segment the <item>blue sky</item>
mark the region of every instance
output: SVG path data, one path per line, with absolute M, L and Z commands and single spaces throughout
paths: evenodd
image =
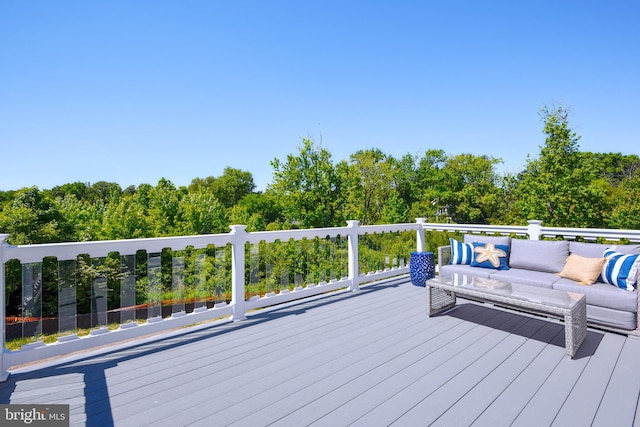
M 37 1 L 0 2 L 0 191 L 35 185 L 42 189 L 71 182 L 114 181 L 123 187 L 156 182 L 163 176 L 178 185 L 188 185 L 195 177 L 219 176 L 226 165 L 251 172 L 260 191 L 272 180 L 271 159 L 298 153 L 302 138 L 310 137 L 330 151 L 336 163 L 361 149 L 377 148 L 390 155 L 421 154 L 434 147 L 450 154 L 470 153 L 503 158 L 502 172 L 519 172 L 529 156 L 537 156 L 544 141 L 538 110 L 558 102 L 571 107 L 570 125 L 582 138 L 579 143 L 582 151 L 640 153 L 640 3 L 634 0 L 582 1 L 329 1 L 218 1 L 179 0 Z

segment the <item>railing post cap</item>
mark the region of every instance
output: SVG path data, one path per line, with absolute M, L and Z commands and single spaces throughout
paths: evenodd
M 231 233 L 237 233 L 235 232 L 245 231 L 247 227 L 247 225 L 232 225 L 228 226 L 231 228 Z
M 541 225 L 542 223 L 542 221 L 540 220 L 528 220 L 527 222 L 532 225 Z
M 11 235 L 9 234 L 0 233 L 0 243 L 4 243 L 8 238 Z
M 426 223 L 426 218 L 416 218 L 416 223 L 422 223 L 420 224 Z
M 360 221 L 358 220 L 348 220 L 346 221 L 349 227 L 355 227 L 359 225 Z

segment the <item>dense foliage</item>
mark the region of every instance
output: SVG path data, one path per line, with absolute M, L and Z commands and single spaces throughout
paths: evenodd
M 514 175 L 501 175 L 495 170 L 502 160 L 489 155 L 449 154 L 441 150 L 426 149 L 421 157 L 409 154 L 396 158 L 377 149 L 361 150 L 336 163 L 325 148 L 308 139 L 303 140 L 298 152 L 272 161 L 273 179 L 264 192 L 257 192 L 250 172 L 227 167 L 219 177 L 194 178 L 189 187 L 176 187 L 170 180 L 162 179 L 155 185 L 143 184 L 122 189 L 118 184 L 109 182 L 83 183 L 77 182 L 42 190 L 34 187 L 0 193 L 0 231 L 10 234 L 9 242 L 13 244 L 134 238 L 229 232 L 229 224 L 247 224 L 249 231 L 309 227 L 342 226 L 348 219 L 358 219 L 363 224 L 413 222 L 417 216 L 433 222 L 524 224 L 527 219 L 539 219 L 549 226 L 640 228 L 640 158 L 634 154 L 580 152 L 579 137 L 569 126 L 567 109 L 560 107 L 540 110 L 545 140 L 537 157 L 528 159 L 524 171 Z

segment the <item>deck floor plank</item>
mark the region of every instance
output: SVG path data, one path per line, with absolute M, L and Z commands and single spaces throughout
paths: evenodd
M 528 402 L 541 386 L 545 380 L 566 355 L 564 349 L 546 343 L 544 348 L 526 368 L 500 394 L 471 424 L 477 427 L 482 426 L 490 427 L 511 425 Z M 547 323 L 532 339 L 540 337 L 542 342 L 552 339 L 559 334 L 563 334 L 563 330 L 559 331 L 556 324 Z
M 248 397 L 253 399 L 252 408 L 261 404 L 257 398 L 263 390 L 267 390 L 270 397 L 275 396 L 274 387 L 283 382 L 290 381 L 294 387 L 301 387 L 301 374 L 304 381 L 315 381 L 310 375 L 326 376 L 326 371 L 317 373 L 311 369 L 317 366 L 331 366 L 335 369 L 339 368 L 335 360 L 340 355 L 351 357 L 344 361 L 349 367 L 361 360 L 363 351 L 376 352 L 385 348 L 385 343 L 371 338 L 382 333 L 387 329 L 394 333 L 401 329 L 401 325 L 411 321 L 411 317 L 397 309 L 394 315 L 383 314 L 379 321 L 367 315 L 356 318 L 351 317 L 342 323 L 346 333 L 337 335 L 335 329 L 325 330 L 325 336 L 316 334 L 296 335 L 287 342 L 279 342 L 279 354 L 264 354 L 264 348 L 258 347 L 258 357 L 252 356 L 246 361 L 241 357 L 235 360 L 235 366 L 228 370 L 226 377 L 214 376 L 218 379 L 211 387 L 225 390 L 224 396 L 216 396 L 215 389 L 211 392 L 216 398 L 210 400 L 207 393 L 189 386 L 185 389 L 176 390 L 180 397 L 172 402 L 185 409 L 192 409 L 182 421 L 187 422 L 197 420 L 201 415 L 196 408 L 205 407 L 205 414 L 216 413 L 217 422 L 222 422 L 223 412 L 232 413 L 236 406 L 241 408 Z M 171 420 L 153 408 L 141 411 L 139 405 L 131 406 L 135 412 L 131 421 L 160 419 Z M 401 343 L 414 332 L 406 328 L 394 336 L 395 340 Z M 357 331 L 347 326 L 353 321 L 362 325 Z M 437 329 L 439 324 L 432 322 L 429 327 Z M 211 365 L 212 370 L 218 368 Z
M 534 336 L 543 326 L 538 321 L 530 320 L 517 331 L 518 335 L 523 336 L 526 340 L 521 346 L 469 391 L 433 423 L 434 426 L 448 426 L 458 423 L 464 425 L 470 425 L 523 373 L 539 356 L 548 344 L 530 338 Z
M 427 397 L 436 392 L 453 378 L 475 363 L 479 358 L 497 348 L 501 342 L 508 338 L 508 333 L 480 324 L 479 329 L 487 331 L 485 335 L 478 337 L 470 334 L 466 334 L 460 337 L 466 344 L 465 350 L 456 354 L 444 363 L 431 370 L 425 375 L 416 379 L 400 392 L 388 397 L 384 402 L 373 409 L 361 414 L 353 424 L 357 426 L 388 425 L 413 408 L 422 404 Z M 498 323 L 511 323 L 520 320 L 513 316 L 504 316 L 505 313 L 501 313 L 489 320 L 494 320 Z M 433 408 L 439 415 L 443 408 Z
M 380 389 L 389 390 L 389 385 L 381 386 L 385 381 L 389 381 L 405 372 L 410 372 L 412 376 L 419 375 L 431 363 L 440 363 L 464 349 L 464 344 L 455 338 L 459 334 L 471 333 L 480 337 L 486 335 L 486 331 L 474 331 L 474 326 L 461 322 L 448 328 L 445 334 L 440 334 L 427 341 L 423 335 L 409 345 L 399 349 L 395 357 L 390 358 L 374 353 L 362 368 L 349 374 L 338 372 L 309 387 L 313 398 L 296 411 L 270 407 L 245 419 L 241 425 L 249 425 L 261 419 L 285 425 L 298 425 L 313 422 L 322 419 L 321 424 L 335 425 L 334 420 L 337 416 L 338 422 L 347 422 L 349 410 L 344 414 L 339 413 L 327 420 L 322 418 L 351 401 L 358 405 L 358 410 L 362 411 L 364 402 L 361 395 L 373 389 L 375 394 L 380 395 Z
M 617 361 L 616 365 L 593 422 L 593 426 L 610 426 L 614 420 L 616 425 L 633 425 L 638 404 L 638 400 L 640 387 L 640 370 L 635 365 L 640 359 L 640 340 L 636 339 L 627 339 Z
M 485 379 L 497 366 L 506 362 L 509 358 L 526 341 L 523 337 L 499 331 L 503 335 L 502 339 L 488 351 L 481 355 L 467 367 L 451 378 L 438 389 L 398 418 L 392 425 L 403 426 L 430 425 L 462 399 L 467 393 Z
M 471 343 L 478 341 L 487 335 L 490 331 L 469 322 L 465 322 L 449 330 L 447 336 L 440 336 L 428 343 L 439 347 L 431 349 L 424 349 L 420 348 L 402 355 L 408 360 L 392 360 L 352 382 L 335 388 L 310 404 L 297 410 L 279 420 L 283 424 L 290 424 L 303 419 L 307 421 L 318 419 L 313 425 L 337 425 L 357 421 L 359 415 L 373 410 L 392 396 L 402 391 L 408 386 L 434 369 L 467 349 Z M 493 316 L 497 314 L 478 311 L 479 318 Z M 313 416 L 309 418 L 310 410 Z
M 375 327 L 368 333 L 358 333 L 360 340 L 352 338 L 350 342 L 337 346 L 334 352 L 317 352 L 306 357 L 300 357 L 297 350 L 299 345 L 292 344 L 291 361 L 285 363 L 288 369 L 276 375 L 270 375 L 264 382 L 257 384 L 252 381 L 241 381 L 244 386 L 226 394 L 221 400 L 215 403 L 217 409 L 215 417 L 216 423 L 234 422 L 240 416 L 247 415 L 259 408 L 265 408 L 295 396 L 296 402 L 311 394 L 308 388 L 331 376 L 343 381 L 361 371 L 366 372 L 370 369 L 371 360 L 381 354 L 386 358 L 402 352 L 405 347 L 413 346 L 410 339 L 422 330 L 420 323 L 413 321 L 413 317 L 404 315 L 401 323 L 409 326 L 402 328 L 400 323 L 391 329 L 386 326 Z M 460 322 L 455 319 L 443 319 L 437 323 L 433 323 L 428 326 L 427 336 L 441 335 Z M 250 407 L 242 404 L 241 396 L 251 396 L 253 403 Z M 388 323 L 388 315 L 382 314 L 383 325 Z M 320 347 L 327 347 L 326 343 L 320 342 Z M 390 353 L 388 347 L 394 347 Z M 233 405 L 234 401 L 241 403 Z M 194 412 L 193 417 L 198 417 Z
M 555 419 L 552 425 L 563 426 L 570 424 L 578 425 L 591 425 L 602 400 L 603 394 L 609 382 L 621 351 L 627 338 L 619 335 L 608 335 L 604 338 L 609 342 L 600 351 L 590 358 L 585 368 Z

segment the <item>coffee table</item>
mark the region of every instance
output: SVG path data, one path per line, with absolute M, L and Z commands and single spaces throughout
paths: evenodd
M 508 307 L 520 309 L 524 311 L 564 318 L 565 328 L 565 341 L 566 353 L 570 358 L 574 358 L 576 352 L 586 336 L 586 299 L 583 294 L 562 291 L 521 284 L 482 278 L 461 274 L 436 275 L 436 277 L 426 281 L 427 307 L 427 315 L 431 316 L 456 306 L 456 295 L 467 296 L 477 300 L 492 302 Z

